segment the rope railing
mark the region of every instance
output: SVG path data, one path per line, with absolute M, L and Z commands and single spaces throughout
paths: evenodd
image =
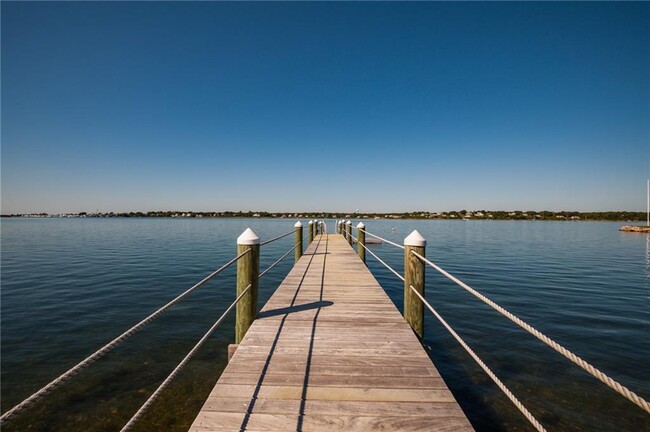
M 260 246 L 263 246 L 267 244 L 271 243 L 275 241 L 283 238 L 289 235 L 294 234 L 295 231 L 293 230 L 289 232 L 266 241 L 260 243 Z
M 492 380 L 496 384 L 533 426 L 537 431 L 544 432 L 545 428 L 541 424 L 507 387 L 492 371 L 470 347 L 465 342 L 453 329 L 426 300 L 412 285 L 409 285 L 410 288 L 422 302 L 434 315 L 456 340 L 477 363 Z
M 648 413 L 650 413 L 650 403 L 641 397 L 567 349 L 488 298 L 449 273 L 417 252 L 411 251 L 415 256 L 428 265 L 500 313 L 544 343 L 615 391 Z
M 405 248 L 404 246 L 386 239 L 371 233 L 366 230 L 361 230 L 367 235 L 373 237 L 382 241 L 389 244 L 399 248 L 403 250 Z M 357 229 L 356 227 L 353 228 Z
M 300 245 L 297 243 L 277 260 L 266 269 L 258 275 L 260 279 L 263 276 L 278 264 Z
M 236 262 L 250 251 L 250 249 L 238 255 L 194 285 L 170 301 L 124 332 L 71 368 L 27 398 L 0 416 L 0 426 L 15 415 L 26 409 L 46 395 L 64 383 L 69 379 L 75 376 L 83 369 L 98 360 L 128 338 L 145 326 L 157 318 L 169 308 L 183 299 L 195 290 Z
M 424 298 L 411 284 L 409 287 L 459 343 L 504 393 L 535 428 L 538 432 L 545 432 L 544 428 L 539 422 L 505 385 L 464 341 Z M 401 280 L 404 281 L 406 279 L 369 249 L 362 242 L 357 242 L 357 245 L 361 246 L 376 259 Z M 412 251 L 412 252 L 420 257 L 420 255 Z
M 119 432 L 125 432 L 130 430 L 144 414 L 147 410 L 182 369 L 205 342 L 221 323 L 228 314 L 237 304 L 240 300 L 249 290 L 253 286 L 250 283 L 239 295 L 234 301 L 223 313 L 219 318 L 188 353 L 167 377 L 158 387 L 138 410 L 124 426 Z
M 519 318 L 432 262 L 416 251 L 410 249 L 410 252 L 422 262 L 433 268 L 455 283 L 460 286 L 491 307 L 574 363 L 603 383 L 645 411 L 650 413 L 650 403 L 612 378 Z M 415 292 L 417 296 L 446 328 L 452 335 L 474 359 L 539 432 L 545 430 L 541 425 L 470 348 L 411 284 L 410 286 L 411 291 Z M 406 279 L 362 243 L 357 241 L 357 247 L 361 246 L 365 251 L 369 253 L 390 271 L 403 281 Z M 356 230 L 403 249 L 405 247 L 368 232 L 360 227 Z
M 405 278 L 396 271 L 386 263 L 361 242 L 356 243 L 361 246 L 376 259 L 400 279 L 405 282 Z

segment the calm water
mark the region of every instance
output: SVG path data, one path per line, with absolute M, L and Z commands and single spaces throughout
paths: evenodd
M 1 223 L 1 339 L 1 399 L 3 412 L 232 257 L 235 251 L 235 238 L 250 225 L 264 240 L 292 230 L 293 221 L 248 219 L 4 219 Z M 399 242 L 415 227 L 428 239 L 427 256 L 646 398 L 650 398 L 649 340 L 650 236 L 617 232 L 619 223 L 456 221 L 366 221 L 367 230 Z M 432 271 L 427 272 L 427 298 L 550 431 L 650 431 L 650 417 L 478 300 Z M 114 431 L 120 428 L 234 298 L 234 266 L 56 391 L 5 429 Z M 526 421 L 428 312 L 424 345 L 474 426 L 480 431 L 531 430 Z M 233 317 L 228 319 L 137 426 L 139 430 L 186 430 L 225 366 L 226 348 L 234 336 Z M 401 310 L 402 283 L 369 256 L 368 266 Z M 260 303 L 265 302 L 293 264 L 291 256 L 261 280 Z M 291 247 L 291 236 L 263 247 L 260 261 L 262 270 Z M 375 251 L 398 270 L 402 269 L 402 251 L 388 245 L 374 246 Z

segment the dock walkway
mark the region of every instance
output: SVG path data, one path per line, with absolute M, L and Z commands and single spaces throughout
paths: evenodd
M 189 431 L 312 431 L 317 430 L 362 431 L 385 430 L 414 431 L 472 431 L 470 424 L 411 329 L 387 295 L 342 235 L 323 235 L 317 236 L 261 311 L 243 339 L 191 427 Z

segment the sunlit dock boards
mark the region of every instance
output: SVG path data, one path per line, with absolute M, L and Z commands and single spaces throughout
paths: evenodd
M 343 237 L 338 235 L 318 235 L 265 306 L 246 334 L 191 427 L 191 431 L 343 430 L 349 431 L 393 430 L 408 431 L 472 431 L 470 424 L 411 329 L 387 295 Z

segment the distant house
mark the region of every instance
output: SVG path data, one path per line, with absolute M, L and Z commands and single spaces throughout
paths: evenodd
M 508 213 L 508 216 L 514 216 L 517 214 L 515 212 L 512 212 Z
M 260 214 L 258 213 L 256 213 L 254 214 L 253 215 L 254 218 L 259 218 L 260 216 Z
M 580 220 L 580 217 L 578 216 L 573 216 L 569 219 L 574 220 Z
M 476 212 L 475 215 L 477 217 L 482 217 L 485 215 L 481 212 Z

